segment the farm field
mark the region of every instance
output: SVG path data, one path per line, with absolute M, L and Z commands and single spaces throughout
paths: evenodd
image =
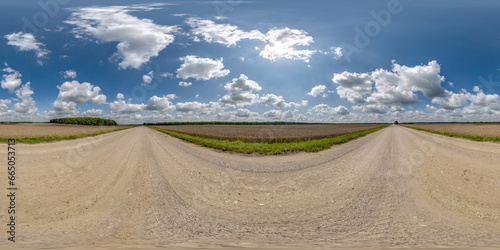
M 500 137 L 500 124 L 476 123 L 467 124 L 465 123 L 423 123 L 421 124 L 415 124 L 403 125 L 405 126 L 418 128 L 432 130 L 446 133 L 450 133 L 467 135 L 489 137 Z
M 253 143 L 266 142 L 270 143 L 281 142 L 292 142 L 312 140 L 327 138 L 355 132 L 363 131 L 383 126 L 385 124 L 336 124 L 306 125 L 303 124 L 299 125 L 175 125 L 171 126 L 159 125 L 150 126 L 162 129 L 191 135 L 205 138 L 223 140 L 236 141 L 236 140 Z
M 129 127 L 128 125 L 110 126 L 97 126 L 75 125 L 64 124 L 44 123 L 4 123 L 0 125 L 0 138 L 13 138 L 17 137 L 20 138 L 31 137 L 54 136 L 65 136 L 72 135 L 93 133 L 118 129 Z

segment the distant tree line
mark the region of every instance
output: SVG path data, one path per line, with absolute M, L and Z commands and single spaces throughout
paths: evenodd
M 74 124 L 82 125 L 103 126 L 117 126 L 118 124 L 113 120 L 105 119 L 101 118 L 83 117 L 78 117 L 74 118 L 67 118 L 51 119 L 50 122 L 51 123 Z

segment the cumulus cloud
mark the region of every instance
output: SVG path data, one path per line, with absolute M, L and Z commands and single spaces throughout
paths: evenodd
M 194 41 L 198 42 L 202 40 L 209 43 L 218 43 L 230 47 L 236 45 L 240 40 L 247 39 L 251 39 L 264 40 L 266 36 L 257 30 L 254 30 L 247 32 L 241 30 L 236 26 L 228 24 L 218 24 L 210 20 L 204 20 L 197 18 L 188 18 L 186 22 L 191 28 L 191 32 Z
M 260 53 L 261 57 L 274 61 L 274 60 L 282 58 L 289 59 L 302 60 L 309 63 L 309 58 L 317 51 L 313 50 L 299 50 L 294 47 L 299 46 L 308 46 L 315 42 L 312 37 L 308 35 L 308 33 L 302 30 L 292 29 L 287 27 L 282 29 L 274 28 L 267 32 L 265 36 L 265 40 L 269 42 Z
M 375 104 L 369 104 L 367 105 L 361 105 L 351 107 L 355 110 L 358 110 L 367 113 L 383 114 L 387 113 L 388 109 L 389 108 L 385 105 Z
M 358 104 L 367 102 L 366 101 L 363 96 L 370 93 L 372 90 L 372 83 L 370 75 L 366 73 L 358 74 L 360 73 L 352 73 L 345 71 L 340 74 L 334 74 L 332 81 L 338 85 L 337 90 L 338 95 L 342 98 L 348 99 L 352 103 Z
M 177 71 L 177 77 L 185 80 L 189 78 L 193 78 L 197 80 L 208 80 L 212 78 L 217 78 L 226 76 L 231 72 L 227 69 L 224 69 L 223 59 L 221 58 L 218 60 L 213 60 L 209 58 L 202 58 L 192 55 L 186 56 L 179 59 L 184 62 Z
M 146 106 L 145 104 L 135 104 L 127 103 L 123 100 L 119 99 L 111 103 L 109 103 L 109 111 L 113 114 L 133 114 L 142 112 L 145 110 Z
M 50 51 L 44 48 L 45 46 L 44 44 L 37 41 L 33 34 L 29 33 L 18 32 L 16 33 L 12 33 L 4 36 L 8 40 L 7 44 L 9 45 L 18 47 L 20 51 L 33 51 L 35 52 L 37 57 L 39 58 L 43 58 L 47 56 L 50 52 Z
M 301 104 L 295 103 L 294 102 L 286 103 L 283 97 L 282 96 L 278 96 L 274 94 L 266 94 L 259 98 L 259 103 L 266 105 L 272 104 L 278 108 L 282 109 L 284 108 L 288 108 L 294 106 L 301 106 Z
M 77 75 L 76 71 L 72 70 L 67 70 L 63 72 L 63 77 L 66 78 L 70 78 L 75 79 Z
M 50 115 L 59 115 L 57 116 L 64 115 L 73 115 L 77 113 L 76 108 L 76 103 L 72 102 L 68 102 L 62 101 L 56 99 L 53 104 L 53 111 L 56 113 L 49 112 Z
M 147 104 L 144 110 L 155 111 L 162 113 L 168 113 L 176 109 L 176 107 L 171 101 L 177 97 L 178 96 L 172 94 L 170 95 L 166 95 L 162 97 L 153 96 L 149 99 Z
M 177 103 L 176 106 L 176 111 L 187 113 L 190 112 L 198 112 L 202 115 L 215 113 L 220 106 L 220 104 L 216 102 L 205 103 L 195 102 L 197 101 L 193 102 L 189 102 Z
M 287 28 L 274 28 L 270 30 L 265 34 L 257 30 L 248 31 L 244 31 L 235 26 L 228 24 L 218 24 L 210 20 L 204 20 L 197 18 L 188 18 L 186 22 L 191 28 L 192 39 L 196 42 L 204 41 L 210 43 L 218 43 L 229 47 L 234 46 L 240 41 L 244 39 L 258 40 L 269 43 L 260 51 L 260 56 L 273 61 L 282 58 L 289 59 L 302 60 L 308 63 L 311 56 L 318 51 L 315 50 L 297 49 L 296 46 L 308 46 L 315 42 L 313 38 L 306 32 L 302 30 Z M 342 54 L 341 49 L 335 52 L 337 57 Z
M 224 88 L 229 92 L 225 95 L 219 100 L 219 102 L 230 105 L 234 105 L 240 107 L 253 104 L 258 101 L 260 95 L 252 93 L 255 91 L 259 91 L 262 89 L 256 81 L 249 80 L 247 76 L 242 73 L 239 78 L 232 79 L 232 82 L 226 84 Z
M 389 72 L 385 70 L 380 69 L 371 73 L 371 78 L 375 83 L 375 87 L 376 91 L 367 98 L 367 103 L 394 104 L 401 105 L 408 104 L 412 104 L 418 102 L 418 98 L 416 94 L 412 91 L 412 83 L 405 82 L 398 73 Z
M 83 116 L 86 117 L 98 117 L 102 116 L 103 112 L 103 110 L 99 109 L 92 109 L 88 110 L 82 113 Z
M 180 81 L 178 85 L 182 87 L 188 87 L 192 85 L 192 82 L 188 82 Z
M 59 90 L 58 100 L 63 102 L 84 103 L 92 99 L 94 105 L 99 105 L 104 104 L 106 100 L 106 96 L 99 94 L 101 90 L 100 87 L 95 86 L 87 82 L 81 83 L 79 83 L 77 80 L 64 82 L 61 86 L 56 86 Z
M 143 81 L 143 85 L 146 85 L 151 83 L 153 79 L 154 75 L 153 71 L 151 71 L 146 74 L 142 76 Z
M 270 110 L 263 113 L 263 117 L 274 120 L 278 120 L 282 119 L 283 115 L 283 112 L 280 110 Z
M 174 34 L 180 29 L 175 26 L 158 25 L 149 19 L 140 19 L 134 16 L 130 15 L 130 12 L 139 11 L 147 11 L 155 9 L 157 5 L 135 5 L 131 6 L 116 6 L 75 8 L 69 19 L 64 22 L 77 26 L 72 30 L 77 38 L 93 37 L 100 42 L 118 42 L 117 51 L 113 57 L 119 60 L 119 68 L 124 69 L 131 68 L 138 69 L 152 58 L 158 56 L 159 52 L 166 48 L 170 44 L 174 41 Z
M 326 93 L 325 92 L 327 88 L 325 85 L 318 85 L 314 87 L 313 87 L 309 93 L 306 94 L 315 97 L 317 97 L 319 95 L 324 98 L 327 97 L 328 94 Z
M 6 64 L 4 65 L 8 67 L 1 70 L 8 73 L 2 75 L 1 86 L 4 89 L 8 89 L 10 93 L 13 93 L 15 89 L 19 87 L 22 83 L 21 79 L 22 75 L 17 71 L 11 68 Z
M 425 65 L 420 65 L 412 67 L 397 64 L 394 60 L 393 62 L 393 71 L 399 76 L 401 85 L 413 91 L 420 91 L 424 96 L 428 98 L 432 98 L 442 96 L 445 94 L 445 89 L 440 85 L 446 79 L 440 75 L 440 71 L 441 67 L 436 61 L 432 61 Z
M 53 110 L 49 112 L 48 116 L 73 116 L 78 114 L 76 107 L 77 104 L 81 104 L 86 102 L 92 100 L 93 105 L 100 105 L 105 104 L 107 99 L 105 95 L 100 94 L 101 89 L 87 82 L 81 83 L 75 80 L 71 81 L 68 81 L 57 87 L 59 89 L 59 93 L 57 98 L 53 104 Z
M 392 105 L 397 106 L 417 103 L 418 99 L 416 92 L 421 92 L 424 96 L 433 100 L 433 102 L 441 104 L 447 109 L 455 109 L 463 106 L 467 99 L 466 94 L 456 94 L 446 90 L 441 85 L 445 79 L 440 73 L 440 66 L 436 61 L 432 61 L 425 65 L 419 65 L 412 67 L 401 65 L 392 60 L 392 70 L 378 69 L 368 73 L 356 73 L 344 72 L 341 74 L 334 74 L 332 81 L 338 85 L 337 92 L 341 98 L 345 98 L 354 104 L 363 104 L 366 106 L 358 106 L 352 107 L 358 110 L 369 113 L 382 114 L 386 113 L 388 109 L 387 105 Z
M 446 90 L 444 96 L 440 97 L 436 97 L 432 99 L 432 103 L 436 103 L 440 105 L 443 109 L 448 110 L 453 110 L 462 108 L 466 106 L 469 102 L 475 106 L 495 106 L 500 104 L 500 98 L 498 94 L 484 94 L 482 90 L 475 86 L 473 90 L 477 94 L 473 94 L 464 89 L 463 89 L 458 93 L 454 93 L 450 91 Z
M 10 113 L 9 106 L 12 102 L 10 99 L 0 99 L 0 116 L 4 116 L 9 114 Z
M 247 109 L 241 109 L 241 108 L 234 111 L 222 111 L 218 113 L 215 117 L 219 120 L 234 120 L 247 119 L 251 118 L 258 117 L 259 113 L 251 111 Z
M 36 106 L 36 102 L 33 100 L 32 96 L 34 93 L 31 89 L 30 85 L 30 81 L 18 89 L 16 90 L 16 94 L 17 98 L 21 99 L 21 102 L 14 104 L 14 111 L 19 114 L 24 116 L 26 115 L 30 115 L 37 114 L 38 110 Z
M 330 107 L 329 105 L 325 104 L 321 104 L 314 106 L 311 110 L 319 114 L 323 114 L 342 115 L 349 115 L 349 112 L 346 107 L 342 106 L 335 107 Z

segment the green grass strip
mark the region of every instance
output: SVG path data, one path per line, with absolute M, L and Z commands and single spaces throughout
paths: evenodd
M 132 126 L 128 127 L 122 128 L 112 130 L 102 131 L 91 133 L 72 135 L 60 136 L 54 136 L 32 137 L 25 137 L 23 138 L 15 137 L 16 143 L 24 143 L 33 144 L 45 142 L 59 141 L 64 140 L 68 140 L 86 137 L 91 137 L 103 134 L 119 131 L 127 129 L 132 128 Z M 0 137 L 0 142 L 7 142 L 8 140 L 13 138 L 4 138 Z
M 405 126 L 405 127 L 417 130 L 426 132 L 431 133 L 448 136 L 450 137 L 454 137 L 467 139 L 475 141 L 485 141 L 500 142 L 500 137 L 487 137 L 471 135 L 458 134 L 445 132 L 436 131 L 427 129 L 417 128 L 418 127 Z
M 170 135 L 177 138 L 206 147 L 227 151 L 251 154 L 251 153 L 255 153 L 267 155 L 272 155 L 298 151 L 315 152 L 330 148 L 332 145 L 346 142 L 365 135 L 382 129 L 389 125 L 358 132 L 351 133 L 335 137 L 315 140 L 297 142 L 277 143 L 247 143 L 239 141 L 234 141 L 210 139 L 189 135 L 158 128 L 150 127 L 151 128 Z

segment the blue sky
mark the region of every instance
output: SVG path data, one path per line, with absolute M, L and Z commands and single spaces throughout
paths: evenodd
M 404 0 L 358 1 L 121 1 L 21 0 L 0 2 L 0 121 L 45 121 L 58 117 L 95 116 L 114 119 L 121 123 L 212 120 L 247 121 L 355 122 L 430 121 L 500 121 L 500 15 L 500 1 L 416 1 Z

